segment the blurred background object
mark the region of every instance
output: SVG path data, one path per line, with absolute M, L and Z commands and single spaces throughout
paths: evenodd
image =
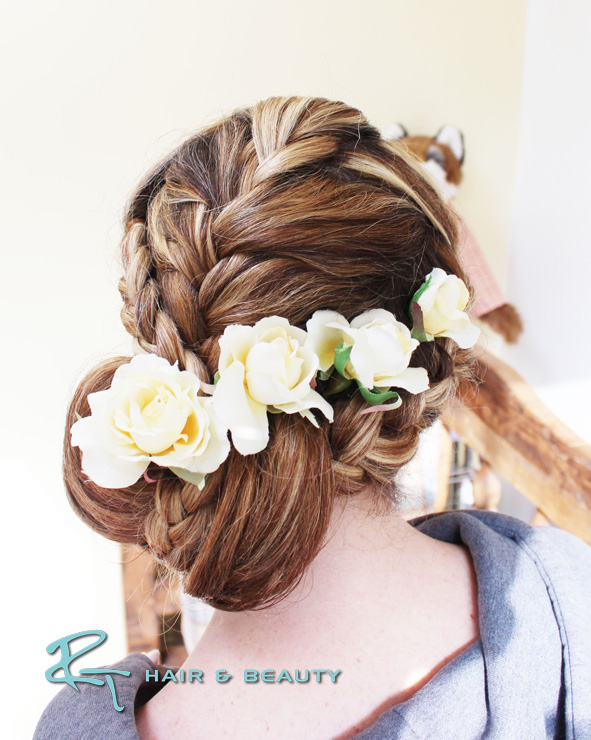
M 475 236 L 462 220 L 462 235 L 460 246 L 462 261 L 470 279 L 475 297 L 470 313 L 474 317 L 482 320 L 508 343 L 514 344 L 523 331 L 522 321 L 516 308 L 505 300 L 499 285 Z M 450 124 L 443 125 L 434 137 L 419 135 L 410 136 L 402 124 L 392 124 L 383 134 L 387 140 L 399 142 L 415 155 L 425 170 L 438 186 L 445 200 L 451 202 L 456 195 L 463 176 L 462 169 L 465 158 L 464 134 L 455 126 Z

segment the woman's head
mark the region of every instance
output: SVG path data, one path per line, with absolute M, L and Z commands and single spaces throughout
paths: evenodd
M 316 310 L 331 309 L 350 319 L 371 308 L 385 308 L 410 327 L 408 309 L 413 293 L 436 266 L 468 282 L 457 259 L 457 226 L 451 213 L 401 144 L 385 141 L 356 108 L 320 98 L 276 97 L 239 110 L 190 137 L 143 179 L 127 206 L 122 244 L 123 275 L 120 281 L 123 324 L 144 351 L 157 354 L 211 384 L 218 365 L 220 335 L 232 324 L 253 325 L 265 316 L 282 316 L 301 329 Z M 270 606 L 291 590 L 322 546 L 336 496 L 355 496 L 371 487 L 378 503 L 396 501 L 395 474 L 415 453 L 420 432 L 431 425 L 471 364 L 471 353 L 445 337 L 418 345 L 410 364 L 427 369 L 431 388 L 417 395 L 401 391 L 403 402 L 398 409 L 357 416 L 366 403 L 359 393 L 340 394 L 334 401 L 334 422 L 318 416 L 319 429 L 298 414 L 269 414 L 269 444 L 259 453 L 243 456 L 234 449 L 201 490 L 163 467 L 126 489 L 104 489 L 87 480 L 81 470 L 81 451 L 71 445 L 69 430 L 78 416 L 89 416 L 87 394 L 109 388 L 115 370 L 130 358 L 111 358 L 92 371 L 80 383 L 69 406 L 64 444 L 64 477 L 69 498 L 77 513 L 94 529 L 113 540 L 147 546 L 160 561 L 182 574 L 184 590 L 220 608 L 234 611 Z

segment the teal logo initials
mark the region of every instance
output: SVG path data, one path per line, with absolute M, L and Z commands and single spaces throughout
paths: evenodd
M 60 638 L 49 644 L 46 649 L 49 654 L 53 654 L 59 649 L 61 653 L 60 661 L 52 666 L 45 672 L 45 676 L 48 681 L 56 683 L 66 683 L 79 692 L 78 683 L 85 683 L 102 686 L 106 684 L 109 688 L 112 696 L 113 706 L 116 711 L 123 711 L 124 707 L 118 704 L 112 675 L 115 674 L 127 677 L 131 675 L 130 671 L 115 670 L 108 668 L 81 668 L 79 673 L 84 675 L 71 675 L 70 666 L 74 660 L 96 648 L 108 637 L 103 630 L 86 630 Z M 99 638 L 92 643 L 72 653 L 70 643 L 77 639 L 86 636 L 91 636 Z M 104 679 L 87 677 L 87 674 L 93 674 L 104 675 Z M 63 677 L 54 675 L 59 669 L 63 669 Z

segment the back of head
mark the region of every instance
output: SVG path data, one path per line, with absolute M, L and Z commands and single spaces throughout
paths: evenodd
M 302 329 L 315 310 L 331 309 L 350 319 L 371 308 L 384 308 L 410 327 L 408 308 L 412 296 L 431 269 L 438 267 L 467 281 L 456 256 L 457 230 L 453 215 L 400 144 L 386 141 L 356 108 L 321 98 L 274 97 L 240 110 L 188 138 L 142 181 L 127 206 L 121 251 L 124 271 L 119 287 L 123 300 L 122 321 L 144 351 L 158 355 L 211 383 L 219 361 L 219 338 L 230 324 L 252 325 L 265 316 L 282 316 Z M 444 337 L 418 345 L 410 365 L 427 369 L 431 387 L 421 394 L 400 392 L 404 402 L 397 409 L 357 416 L 366 403 L 357 392 L 333 398 L 334 422 L 319 418 L 319 430 L 298 414 L 269 414 L 270 440 L 263 451 L 244 457 L 233 448 L 224 463 L 209 476 L 202 490 L 165 469 L 124 489 L 105 489 L 86 479 L 81 469 L 81 451 L 71 445 L 69 430 L 77 417 L 91 414 L 86 395 L 109 387 L 115 370 L 130 358 L 112 358 L 89 373 L 76 389 L 68 411 L 64 444 L 64 479 L 71 504 L 87 524 L 110 539 L 147 547 L 159 561 L 181 574 L 185 591 L 219 608 L 234 611 L 265 607 L 280 600 L 295 586 L 323 544 L 336 496 L 353 496 L 371 487 L 378 501 L 396 502 L 395 474 L 415 453 L 420 432 L 431 425 L 471 364 L 472 354 Z

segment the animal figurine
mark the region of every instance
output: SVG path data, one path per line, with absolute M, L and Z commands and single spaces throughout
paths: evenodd
M 460 257 L 475 291 L 475 302 L 471 310 L 473 316 L 483 321 L 504 338 L 507 343 L 515 343 L 521 334 L 523 327 L 521 317 L 513 305 L 506 302 L 476 239 L 464 222 L 460 219 L 462 234 L 460 246 Z M 444 198 L 449 201 L 456 195 L 462 178 L 462 167 L 465 156 L 464 138 L 462 132 L 453 125 L 444 125 L 434 137 L 420 135 L 410 136 L 404 126 L 396 122 L 383 133 L 385 139 L 392 141 L 401 141 L 415 155 L 437 183 Z

